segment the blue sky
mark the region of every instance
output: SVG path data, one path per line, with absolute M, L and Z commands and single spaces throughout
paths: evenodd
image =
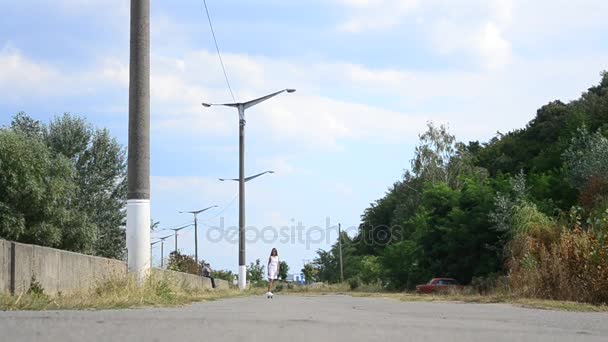
M 238 101 L 248 100 L 288 86 L 298 89 L 297 93 L 279 96 L 248 111 L 246 165 L 248 175 L 272 168 L 276 172 L 247 184 L 247 224 L 256 228 L 294 226 L 301 222 L 311 239 L 291 242 L 272 241 L 273 231 L 266 228 L 264 237 L 248 243 L 247 262 L 266 258 L 273 246 L 294 270 L 302 268 L 302 260 L 314 258 L 316 249 L 328 247 L 338 235 L 332 229 L 327 240 L 317 241 L 329 218 L 331 225 L 357 226 L 363 209 L 380 196 L 408 168 L 418 136 L 427 121 L 447 123 L 460 140 L 485 140 L 497 133 L 523 127 L 541 105 L 555 99 L 570 100 L 598 81 L 600 71 L 608 68 L 607 21 L 608 2 L 601 0 L 453 0 L 407 0 L 207 1 L 229 76 Z M 152 112 L 152 216 L 165 228 L 188 222 L 191 218 L 177 212 L 216 204 L 220 206 L 201 217 L 199 253 L 216 268 L 237 269 L 237 244 L 207 235 L 223 219 L 225 227 L 237 225 L 236 183 L 221 183 L 217 177 L 237 177 L 238 120 L 234 110 L 218 107 L 202 109 L 201 101 L 231 101 L 215 51 L 201 0 L 152 0 Z M 9 124 L 11 115 L 22 110 L 43 122 L 64 111 L 85 116 L 96 125 L 106 127 L 123 143 L 127 142 L 129 7 L 126 0 L 0 0 L 0 125 Z M 193 231 L 188 229 L 180 238 L 180 249 L 193 254 Z M 159 262 L 159 249 L 155 248 L 155 265 Z M 166 251 L 174 244 L 169 238 Z

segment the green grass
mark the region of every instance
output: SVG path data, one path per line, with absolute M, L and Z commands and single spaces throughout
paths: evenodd
M 195 302 L 215 300 L 230 297 L 249 295 L 249 291 L 240 291 L 235 289 L 219 290 L 196 290 L 188 289 L 167 280 L 148 279 L 143 286 L 139 286 L 132 280 L 119 280 L 109 281 L 99 285 L 93 290 L 63 295 L 50 296 L 41 291 L 31 291 L 17 295 L 0 294 L 0 310 L 45 310 L 120 309 L 140 307 L 156 307 L 179 306 Z

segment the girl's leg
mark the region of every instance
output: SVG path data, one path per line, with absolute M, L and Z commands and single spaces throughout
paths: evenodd
M 269 279 L 268 282 L 268 292 L 271 292 L 272 280 L 273 279 Z

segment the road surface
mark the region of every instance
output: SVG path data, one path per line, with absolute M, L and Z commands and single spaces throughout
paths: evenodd
M 244 297 L 201 303 L 179 308 L 89 311 L 0 312 L 0 341 L 20 342 L 25 341 L 168 341 L 175 342 L 198 341 L 316 341 L 486 341 L 608 341 L 608 313 L 575 313 L 527 309 L 501 304 L 481 304 L 402 302 L 396 300 L 375 298 L 356 298 L 348 296 L 302 296 L 278 294 L 273 300 L 262 297 Z

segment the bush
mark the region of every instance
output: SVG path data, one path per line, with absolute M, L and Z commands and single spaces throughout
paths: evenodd
M 235 276 L 232 271 L 228 270 L 212 270 L 211 274 L 212 276 L 213 277 L 217 279 L 221 279 L 225 280 L 229 282 L 229 284 L 232 284 L 235 278 Z
M 516 293 L 523 296 L 558 300 L 581 301 L 597 304 L 608 303 L 608 240 L 605 234 L 583 230 L 579 226 L 572 230 L 564 229 L 558 239 L 550 243 L 546 243 L 538 238 L 527 236 L 520 236 L 515 242 L 523 253 L 510 261 L 510 284 Z
M 202 269 L 203 262 L 202 261 L 197 264 L 193 256 L 189 256 L 176 251 L 170 253 L 168 262 L 167 269 L 174 271 L 193 274 L 196 275 L 200 275 L 200 272 Z
M 352 290 L 358 289 L 361 285 L 361 282 L 359 278 L 357 277 L 352 278 L 348 279 L 348 283 L 350 287 L 351 291 Z
M 504 293 L 509 291 L 508 278 L 498 273 L 493 273 L 483 277 L 473 277 L 470 286 L 471 292 L 473 292 L 481 295 L 485 295 L 497 293 Z
M 38 282 L 35 276 L 32 276 L 31 279 L 30 286 L 27 292 L 27 294 L 38 296 L 45 296 L 44 289 L 40 282 Z

